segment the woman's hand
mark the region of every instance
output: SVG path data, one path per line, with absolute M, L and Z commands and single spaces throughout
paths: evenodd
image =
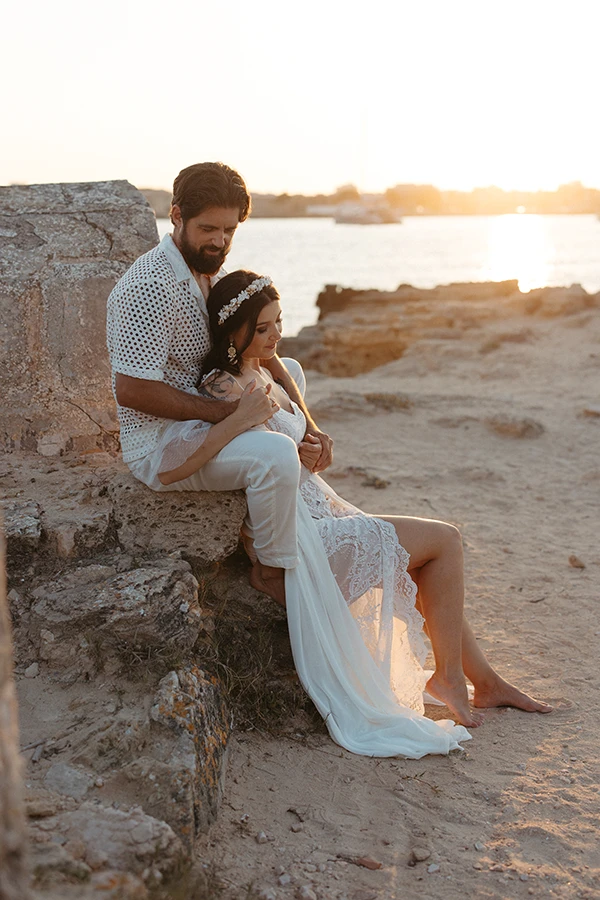
M 256 386 L 256 380 L 254 379 L 245 387 L 236 410 L 231 415 L 236 417 L 236 421 L 241 422 L 246 430 L 265 423 L 280 408 L 278 403 L 270 397 L 271 387 L 270 383 L 266 388 Z
M 301 463 L 310 471 L 313 472 L 321 456 L 322 450 L 322 445 L 320 441 L 316 436 L 307 433 L 302 441 L 299 445 L 298 450 Z

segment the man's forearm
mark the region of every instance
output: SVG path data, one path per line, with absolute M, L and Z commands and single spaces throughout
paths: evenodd
M 116 394 L 119 405 L 158 417 L 182 421 L 197 419 L 212 423 L 221 422 L 237 408 L 237 401 L 221 401 L 188 393 L 161 382 L 135 378 L 118 373 L 116 377 Z

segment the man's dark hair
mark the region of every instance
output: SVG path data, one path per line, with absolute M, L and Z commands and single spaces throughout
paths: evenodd
M 242 178 L 235 170 L 220 162 L 206 162 L 192 165 L 182 170 L 175 179 L 171 204 L 171 222 L 172 220 L 172 207 L 176 205 L 180 208 L 184 223 L 199 214 L 204 210 L 213 207 L 239 209 L 239 222 L 244 222 L 250 213 L 251 203 L 250 196 Z

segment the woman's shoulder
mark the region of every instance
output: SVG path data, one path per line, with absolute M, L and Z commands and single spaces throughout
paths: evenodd
M 199 387 L 199 395 L 222 400 L 237 399 L 241 396 L 243 389 L 235 377 L 229 373 L 218 369 L 213 369 L 202 378 Z

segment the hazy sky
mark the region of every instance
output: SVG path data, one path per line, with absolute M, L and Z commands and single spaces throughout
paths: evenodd
M 349 181 L 366 190 L 380 190 L 400 182 L 418 182 L 459 189 L 495 184 L 505 188 L 553 188 L 572 179 L 600 188 L 600 139 L 597 3 L 589 0 L 393 0 L 352 3 L 348 0 L 231 0 L 219 3 L 206 0 L 104 0 L 100 3 L 65 0 L 13 0 L 2 16 L 3 132 L 0 153 L 0 183 L 93 180 L 125 178 L 139 186 L 169 188 L 177 171 L 193 162 L 218 158 L 239 169 L 252 191 L 328 192 Z

